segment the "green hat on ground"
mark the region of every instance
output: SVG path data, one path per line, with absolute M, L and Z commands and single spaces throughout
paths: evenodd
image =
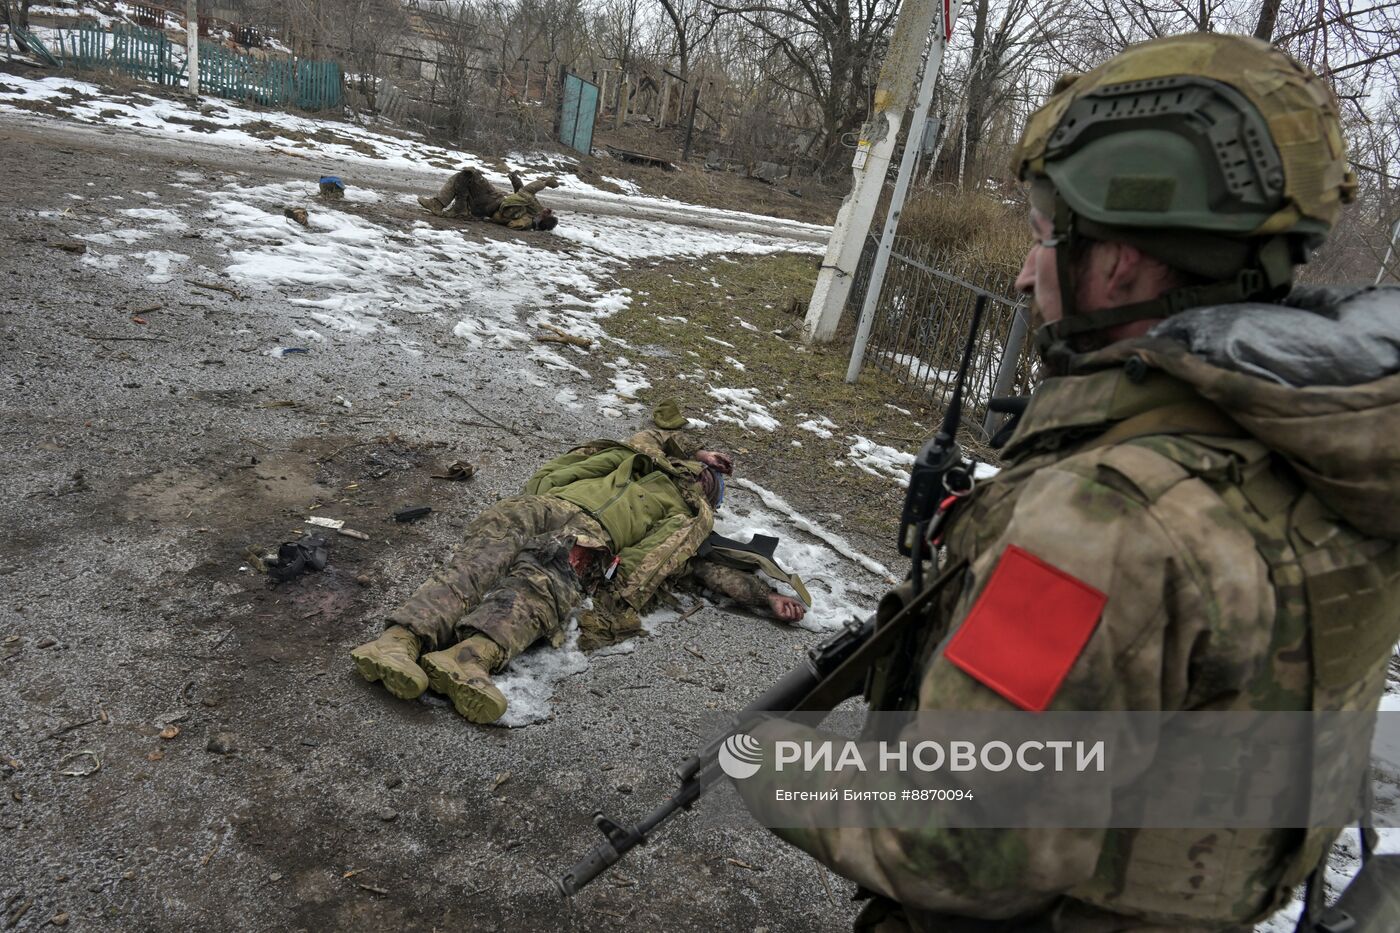
M 679 430 L 686 426 L 687 420 L 681 413 L 678 404 L 672 399 L 666 399 L 657 405 L 653 414 L 653 421 L 657 428 L 665 430 Z

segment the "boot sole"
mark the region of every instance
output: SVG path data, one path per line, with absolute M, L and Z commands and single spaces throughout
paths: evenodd
M 444 670 L 428 662 L 425 666 L 431 689 L 448 697 L 452 702 L 457 713 L 473 723 L 486 724 L 494 723 L 503 716 L 507 706 L 503 700 L 499 701 L 488 694 L 458 683 Z
M 370 682 L 382 682 L 391 694 L 400 699 L 407 700 L 417 699 L 427 688 L 427 684 L 417 680 L 396 667 L 380 661 L 370 656 L 351 654 L 359 674 Z

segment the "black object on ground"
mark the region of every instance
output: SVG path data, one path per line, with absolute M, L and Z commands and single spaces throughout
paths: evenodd
M 308 572 L 324 570 L 328 563 L 328 552 L 326 540 L 318 535 L 306 535 L 294 542 L 284 542 L 279 546 L 277 558 L 266 562 L 267 573 L 270 578 L 279 583 L 293 580 Z
M 604 148 L 615 158 L 635 164 L 657 167 L 667 171 L 676 171 L 676 165 L 660 157 L 614 147 L 609 145 Z
M 397 522 L 414 522 L 430 514 L 432 510 L 429 506 L 418 506 L 403 509 L 395 513 L 394 517 Z

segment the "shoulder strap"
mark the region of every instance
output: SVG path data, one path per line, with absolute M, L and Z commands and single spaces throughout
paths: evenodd
M 1164 434 L 1195 434 L 1233 437 L 1244 436 L 1246 432 L 1215 405 L 1200 398 L 1168 404 L 1150 409 L 1119 422 L 1087 444 L 1085 450 L 1118 443 L 1145 436 Z

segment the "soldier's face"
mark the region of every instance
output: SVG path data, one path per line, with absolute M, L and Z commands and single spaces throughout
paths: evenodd
M 1016 289 L 1030 299 L 1030 303 L 1033 327 L 1057 321 L 1063 316 L 1056 259 L 1056 247 L 1045 245 L 1053 236 L 1053 224 L 1035 209 L 1030 210 L 1030 225 L 1034 243 L 1029 249 L 1015 283 Z

